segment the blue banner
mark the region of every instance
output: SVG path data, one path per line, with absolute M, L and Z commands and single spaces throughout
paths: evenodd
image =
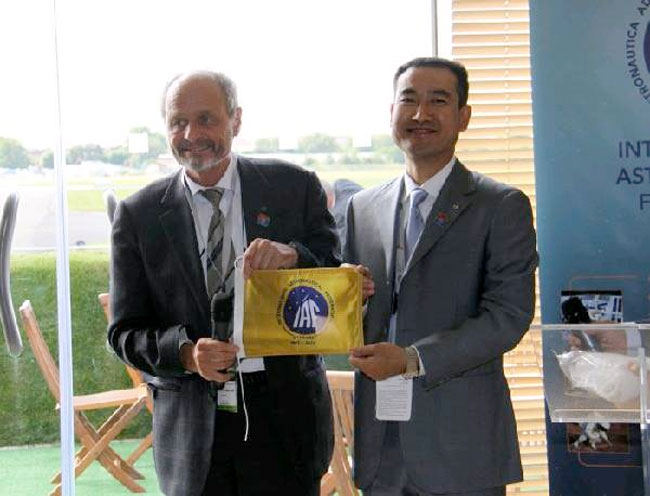
M 540 286 L 543 323 L 560 323 L 560 298 L 563 290 L 622 291 L 624 321 L 641 320 L 650 318 L 650 0 L 637 0 L 598 2 L 591 0 L 530 0 L 537 219 L 540 259 Z M 588 461 L 569 447 L 567 426 L 547 423 L 551 494 L 642 494 L 642 479 L 638 427 L 630 424 L 625 452 L 610 453 L 604 458 L 591 454 Z

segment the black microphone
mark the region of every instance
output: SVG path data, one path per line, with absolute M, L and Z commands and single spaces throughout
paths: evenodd
M 210 310 L 212 331 L 213 338 L 226 343 L 230 338 L 232 334 L 232 324 L 234 296 L 234 290 L 227 293 L 223 291 L 217 291 L 212 297 Z
M 232 321 L 234 298 L 234 291 L 232 290 L 227 293 L 220 290 L 213 294 L 211 301 L 210 310 L 212 333 L 212 338 L 222 342 L 228 342 L 232 334 Z M 212 382 L 210 388 L 222 389 L 224 383 Z M 226 369 L 219 372 L 227 373 Z

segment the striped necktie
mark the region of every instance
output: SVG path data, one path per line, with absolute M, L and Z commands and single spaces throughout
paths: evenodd
M 219 206 L 223 192 L 223 190 L 219 188 L 201 190 L 200 192 L 211 204 L 213 208 L 213 214 L 209 226 L 206 246 L 207 262 L 206 260 L 207 284 L 207 289 L 210 297 L 224 284 L 224 276 L 222 262 L 222 256 L 224 237 L 224 218 Z

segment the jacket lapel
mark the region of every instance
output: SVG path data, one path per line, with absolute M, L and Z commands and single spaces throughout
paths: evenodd
M 380 233 L 380 241 L 382 246 L 383 252 L 387 254 L 386 261 L 386 273 L 389 281 L 394 282 L 396 249 L 399 229 L 398 225 L 401 205 L 401 200 L 404 182 L 402 176 L 389 184 L 383 195 L 376 204 L 387 206 L 386 210 L 379 211 L 378 224 L 378 229 Z
M 266 181 L 264 176 L 257 166 L 243 157 L 237 156 L 237 165 L 240 181 L 242 204 L 242 212 L 246 235 L 244 242 L 244 249 L 248 246 L 249 242 L 257 237 L 269 238 L 268 233 L 260 231 L 267 230 L 272 220 L 267 207 L 261 204 L 260 200 L 263 195 L 257 189 L 258 184 L 264 185 Z
M 283 228 L 282 224 L 281 213 L 284 203 L 281 195 L 273 194 L 272 187 L 264 171 L 264 166 L 258 164 L 238 155 L 237 161 L 241 190 L 242 212 L 246 236 L 244 250 L 252 240 L 258 238 L 273 239 L 277 240 L 281 236 Z M 290 185 L 287 185 L 287 191 L 290 191 Z
M 162 227 L 167 237 L 170 249 L 173 253 L 177 263 L 178 269 L 201 310 L 206 314 L 202 317 L 207 318 L 207 293 L 202 269 L 198 252 L 198 247 L 192 214 L 185 195 L 185 188 L 181 170 L 171 178 L 169 185 L 160 202 L 161 210 L 159 217 Z
M 471 195 L 475 188 L 473 177 L 469 171 L 457 160 L 452 171 L 444 185 L 427 219 L 424 229 L 408 266 L 406 272 L 416 265 L 421 258 L 429 252 L 446 233 L 460 215 L 472 202 Z

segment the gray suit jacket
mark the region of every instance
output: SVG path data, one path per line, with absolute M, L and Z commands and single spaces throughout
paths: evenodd
M 108 331 L 109 343 L 123 361 L 153 376 L 150 382 L 154 399 L 154 457 L 161 488 L 165 494 L 188 496 L 200 493 L 207 475 L 212 451 L 215 405 L 208 393 L 208 383 L 197 375 L 186 375 L 179 358 L 179 328 L 184 325 L 191 340 L 210 336 L 209 303 L 191 213 L 184 191 L 184 185 L 180 172 L 153 183 L 120 203 L 115 214 L 112 239 L 111 303 L 114 319 Z M 338 265 L 337 244 L 333 220 L 326 207 L 326 198 L 315 175 L 290 164 L 238 157 L 243 211 L 248 241 L 260 237 L 292 244 L 299 251 L 299 266 Z M 297 476 L 311 481 L 327 470 L 333 447 L 331 404 L 322 359 L 318 356 L 268 357 L 265 364 L 276 408 L 270 415 L 283 435 L 286 451 L 292 458 Z
M 394 301 L 398 308 L 396 336 L 398 346 L 416 344 L 427 374 L 414 380 L 412 420 L 400 423 L 399 429 L 404 459 L 409 476 L 419 487 L 432 492 L 462 492 L 502 485 L 522 479 L 515 421 L 503 369 L 502 355 L 517 344 L 527 329 L 534 312 L 534 274 L 537 264 L 536 243 L 529 200 L 523 193 L 466 169 L 457 161 L 428 218 L 421 238 L 403 278 L 399 295 Z M 377 293 L 370 299 L 364 325 L 366 344 L 386 341 L 394 289 L 395 250 L 403 179 L 399 178 L 379 187 L 357 193 L 351 200 L 348 213 L 348 234 L 343 260 L 367 265 L 372 272 Z M 355 396 L 355 480 L 360 488 L 368 487 L 376 477 L 386 424 L 375 419 L 375 382 L 357 373 Z

